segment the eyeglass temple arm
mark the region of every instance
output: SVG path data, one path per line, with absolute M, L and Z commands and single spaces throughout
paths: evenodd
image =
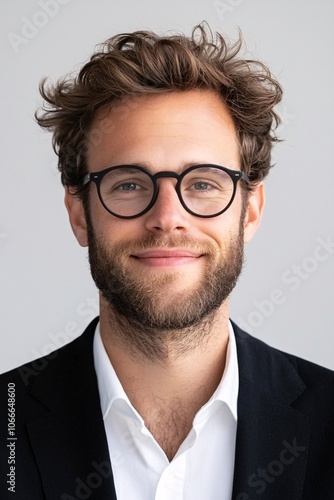
M 248 176 L 244 171 L 239 171 L 241 172 L 235 172 L 235 174 L 234 174 L 238 181 L 239 180 L 243 180 L 248 184 L 250 184 L 250 180 Z

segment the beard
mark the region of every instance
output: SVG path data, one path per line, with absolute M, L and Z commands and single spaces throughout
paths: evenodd
M 236 233 L 228 234 L 224 248 L 207 241 L 201 241 L 187 235 L 161 237 L 151 233 L 139 240 L 125 241 L 111 245 L 102 239 L 97 238 L 88 215 L 87 220 L 89 251 L 89 258 L 91 273 L 97 287 L 107 302 L 110 328 L 111 333 L 116 331 L 123 344 L 133 353 L 140 353 L 153 360 L 166 358 L 170 346 L 174 344 L 177 353 L 182 354 L 199 345 L 203 339 L 208 338 L 218 310 L 231 293 L 240 275 L 243 264 L 243 216 Z M 191 285 L 182 286 L 183 272 L 178 270 L 159 272 L 136 265 L 133 255 L 141 251 L 156 248 L 164 248 L 183 247 L 204 256 L 200 277 Z

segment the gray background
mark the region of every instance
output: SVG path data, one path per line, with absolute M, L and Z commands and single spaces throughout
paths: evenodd
M 97 313 L 97 293 L 91 279 L 85 250 L 78 246 L 68 223 L 50 135 L 40 130 L 34 121 L 33 114 L 39 102 L 38 84 L 41 77 L 49 76 L 54 80 L 66 73 L 78 69 L 91 54 L 96 44 L 116 33 L 149 28 L 162 32 L 178 30 L 189 34 L 192 26 L 205 19 L 214 28 L 236 39 L 238 26 L 242 30 L 250 55 L 267 63 L 285 88 L 284 101 L 279 109 L 283 122 L 279 132 L 286 141 L 276 147 L 274 158 L 276 165 L 266 181 L 267 204 L 261 228 L 246 250 L 247 264 L 232 298 L 231 317 L 253 334 L 270 344 L 334 369 L 333 343 L 333 304 L 334 248 L 323 246 L 319 254 L 319 242 L 334 241 L 333 214 L 333 85 L 333 0 L 267 0 L 228 0 L 224 1 L 200 0 L 137 1 L 85 0 L 14 0 L 0 3 L 1 41 L 1 181 L 0 185 L 1 333 L 0 368 L 2 372 L 48 352 L 73 339 Z

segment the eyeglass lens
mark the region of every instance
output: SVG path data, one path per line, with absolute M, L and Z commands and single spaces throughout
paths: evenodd
M 117 215 L 128 217 L 134 216 L 142 212 L 148 207 L 155 195 L 154 182 L 152 178 L 146 173 L 136 168 L 126 168 L 122 167 L 111 170 L 101 179 L 100 190 L 101 197 L 106 207 L 112 212 Z M 195 169 L 190 171 L 183 176 L 180 185 L 180 192 L 184 205 L 190 210 L 196 214 L 204 216 L 214 215 L 224 210 L 231 200 L 234 192 L 234 183 L 230 175 L 223 170 L 213 167 L 206 167 Z

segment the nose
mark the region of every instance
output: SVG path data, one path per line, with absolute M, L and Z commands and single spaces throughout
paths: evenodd
M 145 226 L 149 231 L 162 234 L 163 233 L 171 233 L 176 231 L 187 232 L 190 227 L 190 219 L 191 215 L 185 210 L 180 201 L 175 188 L 176 183 L 176 179 L 169 178 L 171 179 L 158 179 L 159 191 L 155 204 L 145 215 Z

